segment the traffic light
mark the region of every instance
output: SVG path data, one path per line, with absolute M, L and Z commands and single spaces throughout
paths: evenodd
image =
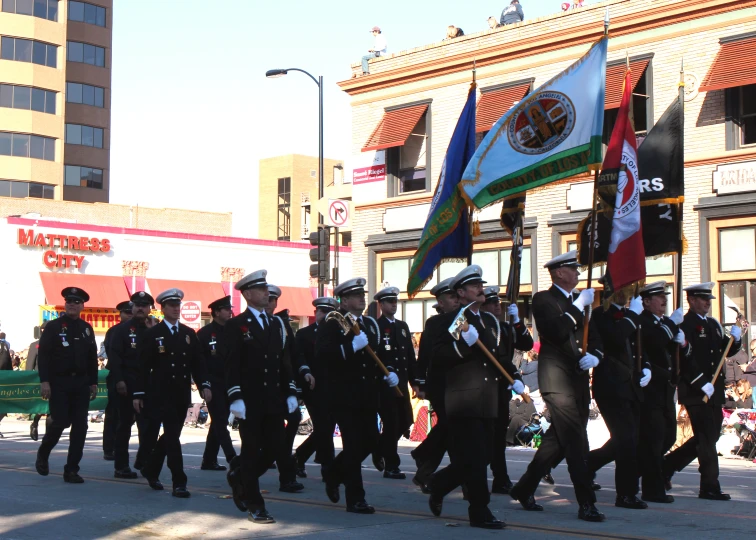
M 327 226 L 319 225 L 317 231 L 310 233 L 309 240 L 311 245 L 316 246 L 309 250 L 310 259 L 314 264 L 310 265 L 310 276 L 318 279 L 320 283 L 325 283 L 329 282 L 330 270 L 330 232 Z

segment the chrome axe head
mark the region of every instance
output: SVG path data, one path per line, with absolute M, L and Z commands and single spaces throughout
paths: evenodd
M 459 311 L 450 327 L 448 329 L 449 332 L 455 340 L 455 341 L 460 339 L 461 332 L 466 331 L 468 322 L 465 315 L 465 311 L 476 303 L 474 302 L 462 308 Z

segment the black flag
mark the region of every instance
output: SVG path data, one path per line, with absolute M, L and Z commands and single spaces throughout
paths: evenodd
M 509 303 L 516 303 L 519 295 L 521 262 L 522 258 L 523 244 L 523 217 L 526 197 L 523 195 L 505 199 L 503 203 L 501 215 L 501 225 L 512 236 L 512 248 L 510 258 L 510 267 L 506 292 L 506 298 Z

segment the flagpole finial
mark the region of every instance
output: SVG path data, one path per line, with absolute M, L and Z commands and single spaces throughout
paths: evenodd
M 684 61 L 684 57 L 681 58 L 680 75 L 680 79 L 679 84 L 683 87 L 685 86 L 685 82 Z
M 473 83 L 476 83 L 476 59 L 473 59 L 473 68 L 472 72 L 473 78 Z
M 627 48 L 626 50 L 626 67 L 629 71 L 630 67 L 629 54 Z
M 605 12 L 604 23 L 604 35 L 608 37 L 608 34 L 610 22 L 609 7 L 607 7 Z

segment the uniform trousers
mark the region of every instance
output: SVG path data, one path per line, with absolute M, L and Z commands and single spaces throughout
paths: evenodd
M 327 484 L 332 486 L 344 484 L 345 490 L 346 504 L 350 506 L 365 500 L 365 493 L 361 471 L 361 464 L 374 450 L 378 441 L 377 412 L 374 408 L 355 406 L 342 406 L 331 409 L 333 418 L 340 428 L 343 449 L 335 458 L 332 464 L 324 472 L 324 478 Z
M 450 465 L 435 473 L 429 486 L 434 496 L 443 497 L 458 487 L 465 485 L 469 506 L 468 513 L 471 521 L 481 521 L 489 517 L 488 505 L 490 501 L 487 479 L 487 467 L 490 462 L 493 448 L 494 426 L 495 419 L 453 417 L 448 419 L 449 431 L 449 445 Z
M 641 404 L 641 411 L 638 454 L 641 476 L 641 491 L 644 497 L 661 498 L 666 495 L 664 484 L 664 456 L 674 444 L 676 440 L 677 426 L 674 402 L 670 402 L 666 405 L 654 404 Z
M 588 459 L 588 467 L 594 477 L 596 471 L 613 461 L 615 462 L 615 488 L 617 496 L 636 496 L 639 490 L 638 486 L 639 468 L 637 453 L 639 433 L 640 409 L 638 402 L 624 399 L 610 399 L 597 397 L 596 401 L 603 418 L 610 433 L 610 439 L 600 448 L 589 452 Z
M 116 437 L 116 432 L 118 421 L 118 411 L 119 407 L 118 400 L 118 396 L 113 383 L 108 376 L 107 381 L 108 394 L 107 395 L 107 404 L 105 410 L 105 415 L 103 425 L 102 447 L 105 454 L 110 454 L 115 451 Z
M 222 448 L 227 462 L 230 462 L 236 454 L 227 425 L 230 412 L 230 405 L 225 391 L 216 389 L 211 400 L 207 404 L 209 416 L 211 421 L 206 440 L 206 444 L 203 456 L 203 462 L 208 463 L 212 463 L 217 462 L 219 449 Z
M 293 451 L 293 446 L 302 418 L 301 410 L 299 406 L 291 413 L 287 413 L 286 417 L 285 440 L 285 454 L 292 457 Z
M 180 437 L 186 414 L 187 404 L 182 400 L 165 401 L 148 404 L 148 420 L 146 432 L 140 445 L 140 451 L 144 448 L 145 462 L 142 472 L 148 478 L 158 478 L 167 457 L 167 466 L 171 470 L 173 487 L 186 487 L 187 479 L 183 469 L 183 457 L 181 447 Z M 158 437 L 161 423 L 163 427 L 163 433 Z
M 398 453 L 398 442 L 401 437 L 412 425 L 412 410 L 409 395 L 405 387 L 402 397 L 396 396 L 393 389 L 385 390 L 381 397 L 379 411 L 383 426 L 379 439 L 377 451 L 385 459 L 385 469 L 389 472 L 400 468 L 401 460 Z
M 115 470 L 120 470 L 129 467 L 129 444 L 133 425 L 136 421 L 138 430 L 139 442 L 139 450 L 137 456 L 137 462 L 144 463 L 145 456 L 139 454 L 143 446 L 142 441 L 145 430 L 145 422 L 141 414 L 137 415 L 133 407 L 133 401 L 131 397 L 127 396 L 121 396 L 116 393 L 113 403 L 115 410 L 116 423 L 114 448 L 115 456 L 115 460 L 114 464 Z
M 424 484 L 428 483 L 432 474 L 438 469 L 448 448 L 448 441 L 449 433 L 448 420 L 446 413 L 443 390 L 438 398 L 431 398 L 431 405 L 437 417 L 436 424 L 430 431 L 426 438 L 411 454 L 420 465 L 416 474 L 418 480 Z
M 305 392 L 304 398 L 314 430 L 297 449 L 295 453 L 297 462 L 303 465 L 315 453 L 317 463 L 326 469 L 332 462 L 335 454 L 333 440 L 333 435 L 336 423 L 330 418 L 327 407 L 322 401 L 322 396 L 312 393 Z
M 509 424 L 511 420 L 510 415 L 509 408 L 511 397 L 511 391 L 505 388 L 500 391 L 498 417 L 495 422 L 495 429 L 493 447 L 493 453 L 491 461 L 491 469 L 493 476 L 493 486 L 498 488 L 511 481 L 508 475 L 506 459 L 507 435 Z
M 39 449 L 39 457 L 48 459 L 51 452 L 58 442 L 64 430 L 70 427 L 68 456 L 64 471 L 70 473 L 78 473 L 88 428 L 88 411 L 90 399 L 90 389 L 87 375 L 63 375 L 51 377 L 50 382 L 51 392 L 49 400 L 50 415 L 53 421 L 48 425 Z
M 700 491 L 719 492 L 721 488 L 718 480 L 719 468 L 716 445 L 720 435 L 723 416 L 721 405 L 705 404 L 701 401 L 701 404 L 685 405 L 693 430 L 694 436 L 681 446 L 666 456 L 664 463 L 665 476 L 671 477 L 673 473 L 681 471 L 697 457 L 699 462 L 700 482 Z
M 544 393 L 543 397 L 551 416 L 551 425 L 542 438 L 541 444 L 523 476 L 517 484 L 525 496 L 533 495 L 541 479 L 546 474 L 563 459 L 567 460 L 569 474 L 573 483 L 578 504 L 595 503 L 595 494 L 592 488 L 592 477 L 587 465 L 588 443 L 586 430 L 590 403 L 590 398 L 587 390 L 583 393 L 576 395 L 557 393 Z

